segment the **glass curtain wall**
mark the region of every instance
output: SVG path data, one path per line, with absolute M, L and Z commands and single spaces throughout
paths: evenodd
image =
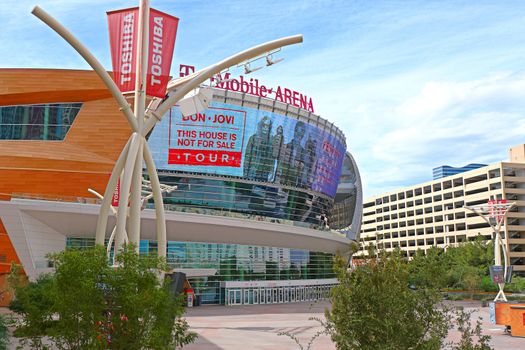
M 281 219 L 306 224 L 300 226 L 307 226 L 312 228 L 321 229 L 326 228 L 324 219 L 328 214 L 332 206 L 332 200 L 300 191 L 280 188 L 264 185 L 221 180 L 160 175 L 160 181 L 165 184 L 177 186 L 177 190 L 165 196 L 164 202 L 169 210 L 182 211 L 191 211 L 191 208 L 202 209 L 193 211 L 213 215 L 214 211 L 242 213 L 253 216 L 252 219 L 269 221 L 266 218 L 273 218 L 276 223 Z
M 0 106 L 0 140 L 63 140 L 83 104 L 81 103 L 62 103 L 60 104 L 22 105 L 12 106 Z
M 296 249 L 229 244 L 182 242 L 169 241 L 167 249 L 167 261 L 172 268 L 191 269 L 204 269 L 209 272 L 209 276 L 189 279 L 196 294 L 201 296 L 202 304 L 217 304 L 225 302 L 220 286 L 220 281 L 293 280 L 336 278 L 332 268 L 334 254 Z M 83 238 L 67 237 L 67 248 L 86 248 L 94 245 L 94 238 Z M 143 239 L 140 243 L 140 254 L 157 254 L 157 242 Z

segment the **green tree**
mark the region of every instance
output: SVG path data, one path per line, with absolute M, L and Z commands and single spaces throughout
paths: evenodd
M 465 289 L 471 291 L 478 289 L 490 289 L 484 277 L 488 275 L 489 267 L 493 262 L 493 245 L 479 238 L 472 242 L 465 243 L 455 247 L 450 247 L 446 250 L 436 247 L 432 247 L 425 252 L 418 250 L 409 263 L 410 279 L 412 284 L 419 287 L 441 289 L 447 288 L 460 289 Z
M 43 340 L 47 333 L 48 329 L 51 329 L 54 322 L 53 317 L 54 312 L 52 311 L 53 301 L 50 297 L 51 290 L 53 283 L 51 275 L 46 274 L 40 276 L 36 281 L 15 286 L 15 298 L 11 301 L 10 308 L 13 311 L 19 316 L 15 321 L 16 328 L 13 335 L 21 339 L 20 343 L 23 345 L 28 345 L 33 349 L 46 349 Z
M 10 308 L 19 315 L 14 336 L 21 338 L 21 343 L 29 346 L 33 349 L 47 349 L 46 342 L 59 349 L 170 349 L 192 342 L 195 338 L 195 334 L 188 331 L 188 324 L 180 317 L 184 311 L 182 301 L 171 295 L 166 284 L 158 277 L 158 273 L 168 268 L 164 260 L 150 256 L 144 257 L 136 254 L 133 246 L 126 247 L 117 257 L 118 268 L 113 268 L 108 265 L 105 249 L 99 246 L 91 249 L 79 250 L 67 250 L 50 257 L 55 267 L 55 273 L 42 276 L 36 281 L 16 288 L 15 299 Z
M 346 261 L 340 257 L 336 258 L 335 271 L 340 283 L 332 292 L 332 309 L 326 313 L 330 333 L 339 350 L 358 350 L 439 349 L 448 331 L 449 317 L 447 310 L 436 306 L 441 300 L 439 293 L 433 289 L 421 288 L 414 290 L 409 289 L 410 278 L 408 264 L 397 252 L 389 257 L 382 251 L 378 257 L 371 260 L 351 272 L 347 271 Z
M 510 292 L 517 293 L 521 293 L 525 292 L 525 278 L 514 275 L 512 279 L 512 282 L 506 286 L 506 290 Z
M 460 245 L 456 247 L 450 247 L 446 253 L 447 264 L 449 265 L 448 281 L 447 283 L 449 287 L 471 290 L 478 288 L 482 282 L 482 277 L 488 275 L 489 271 L 489 266 L 493 264 L 493 247 L 492 243 L 488 243 L 480 237 L 474 241 Z
M 453 350 L 490 350 L 490 336 L 482 334 L 480 320 L 472 327 L 470 318 L 472 313 L 464 312 L 462 308 L 450 309 L 441 303 L 442 297 L 438 289 L 444 280 L 432 279 L 432 273 L 444 273 L 448 265 L 442 268 L 438 265 L 446 262 L 445 251 L 437 249 L 431 250 L 428 257 L 421 252 L 416 255 L 414 266 L 402 257 L 399 250 L 390 255 L 383 251 L 376 253 L 370 246 L 368 256 L 375 257 L 364 261 L 352 270 L 347 268 L 347 261 L 338 255 L 335 260 L 334 269 L 340 284 L 333 288 L 331 297 L 332 309 L 325 312 L 326 320 L 311 318 L 319 322 L 321 328 L 303 345 L 299 340 L 296 333 L 282 331 L 278 335 L 287 336 L 296 343 L 299 349 L 310 349 L 317 338 L 324 333 L 330 335 L 338 350 L 395 350 L 399 349 L 420 350 L 436 350 L 444 347 Z M 451 342 L 444 344 L 448 332 L 454 325 L 461 334 L 461 338 L 457 343 Z M 354 253 L 358 250 L 354 244 L 350 249 Z M 415 280 L 410 273 L 420 275 Z M 416 289 L 412 283 L 416 280 Z
M 418 250 L 409 264 L 410 281 L 412 285 L 419 287 L 441 289 L 448 286 L 448 273 L 450 269 L 450 263 L 447 258 L 446 252 L 441 248 L 433 247 L 425 252 L 421 250 Z

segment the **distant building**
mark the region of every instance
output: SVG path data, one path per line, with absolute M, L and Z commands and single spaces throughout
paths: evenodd
M 433 178 L 434 180 L 454 175 L 468 171 L 480 168 L 486 166 L 487 164 L 472 163 L 462 167 L 452 167 L 447 165 L 443 165 L 435 168 L 433 168 Z
M 363 200 L 363 219 L 360 238 L 361 248 L 357 255 L 366 256 L 368 245 L 373 244 L 376 248 L 391 251 L 399 247 L 405 256 L 410 257 L 418 250 L 426 250 L 434 246 L 445 248 L 459 243 L 473 240 L 480 236 L 487 240 L 492 239 L 493 234 L 490 226 L 477 215 L 467 211 L 464 206 L 470 206 L 484 204 L 491 199 L 505 199 L 517 205 L 509 212 L 501 231 L 509 242 L 507 252 L 516 273 L 525 275 L 525 144 L 510 148 L 509 155 L 510 162 L 499 162 L 443 178 L 398 189 Z

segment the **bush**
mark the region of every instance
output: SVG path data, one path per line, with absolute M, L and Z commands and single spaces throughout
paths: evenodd
M 418 250 L 409 264 L 410 280 L 413 285 L 426 288 L 431 287 L 431 288 L 442 289 L 447 287 L 448 279 L 448 275 L 450 268 L 450 264 L 447 260 L 447 256 L 443 249 L 435 247 L 431 247 L 426 253 L 422 250 Z
M 508 284 L 506 284 L 506 291 L 508 291 L 514 293 L 521 293 L 525 292 L 525 278 L 514 275 L 512 279 L 512 283 Z
M 448 331 L 448 314 L 446 309 L 437 306 L 441 299 L 440 295 L 436 290 L 423 288 L 413 290 L 409 288 L 410 278 L 407 262 L 397 254 L 388 258 L 383 251 L 379 258 L 370 260 L 364 265 L 357 268 L 351 273 L 347 272 L 346 263 L 341 257 L 337 258 L 335 268 L 340 284 L 332 290 L 332 310 L 326 313 L 327 321 L 330 333 L 339 350 L 361 350 L 439 349 Z
M 415 281 L 409 273 L 414 271 L 398 250 L 390 255 L 383 251 L 377 254 L 371 250 L 368 255 L 377 257 L 365 261 L 353 270 L 347 269 L 347 261 L 338 255 L 335 260 L 334 270 L 340 283 L 332 289 L 331 300 L 333 309 L 325 311 L 327 322 L 317 319 L 323 328 L 315 334 L 304 347 L 294 333 L 280 333 L 288 336 L 298 345 L 299 349 L 309 349 L 320 334 L 329 334 L 339 350 L 396 350 L 400 349 L 423 350 L 437 350 L 442 348 L 450 350 L 491 350 L 489 345 L 490 337 L 482 335 L 480 322 L 473 328 L 470 322 L 471 313 L 464 312 L 462 307 L 458 307 L 455 312 L 442 303 L 441 293 L 437 289 L 438 285 L 431 281 L 430 287 L 422 283 L 416 289 L 411 283 Z M 444 343 L 446 337 L 455 322 L 462 336 L 458 343 Z M 447 293 L 448 299 L 462 298 L 465 294 Z M 419 266 L 431 266 L 433 270 L 436 265 L 423 263 Z M 417 280 L 423 281 L 426 277 Z
M 446 350 L 494 350 L 490 345 L 490 341 L 491 337 L 482 334 L 481 323 L 481 318 L 477 319 L 475 325 L 473 328 L 470 320 L 473 312 L 467 312 L 459 308 L 454 311 L 453 323 L 457 325 L 456 326 L 461 335 L 461 337 L 458 343 L 453 343 L 447 344 Z
M 21 343 L 35 349 L 45 349 L 44 339 L 59 349 L 165 349 L 183 345 L 195 340 L 195 334 L 188 332 L 188 325 L 181 317 L 184 310 L 181 300 L 171 295 L 167 287 L 158 277 L 158 272 L 166 268 L 164 261 L 158 258 L 140 257 L 135 251 L 133 246 L 128 246 L 117 256 L 118 268 L 108 266 L 105 248 L 100 246 L 92 249 L 78 250 L 70 250 L 51 256 L 56 270 L 54 274 L 41 276 L 37 281 L 16 288 L 15 298 L 10 308 L 20 316 L 16 325 L 15 336 L 21 338 Z
M 511 301 L 524 302 L 525 302 L 525 296 L 513 295 L 507 295 L 507 300 Z
M 0 350 L 7 350 L 9 343 L 9 334 L 7 326 L 7 321 L 4 315 L 0 314 Z
M 481 282 L 479 286 L 479 290 L 486 292 L 498 292 L 499 288 L 498 288 L 497 284 L 494 283 L 490 277 L 491 276 L 483 276 L 481 280 Z

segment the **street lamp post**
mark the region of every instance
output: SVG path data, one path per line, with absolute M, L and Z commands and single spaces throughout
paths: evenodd
M 119 250 L 128 238 L 138 246 L 140 238 L 140 211 L 141 205 L 142 161 L 144 160 L 151 183 L 151 189 L 156 211 L 156 226 L 159 256 L 165 256 L 167 245 L 165 216 L 161 188 L 154 162 L 145 137 L 170 108 L 207 80 L 224 70 L 285 46 L 300 43 L 303 39 L 302 35 L 285 37 L 258 45 L 238 53 L 188 76 L 170 81 L 168 85 L 168 93 L 165 99 L 154 98 L 145 109 L 146 94 L 144 85 L 146 78 L 149 29 L 149 0 L 141 0 L 139 8 L 139 40 L 137 46 L 136 80 L 134 98 L 134 111 L 130 106 L 115 83 L 103 67 L 84 45 L 79 41 L 63 26 L 51 16 L 37 6 L 32 10 L 33 14 L 45 23 L 66 40 L 86 61 L 94 70 L 114 97 L 131 128 L 132 134 L 120 154 L 114 166 L 104 193 L 97 224 L 95 243 L 104 245 L 113 192 L 121 178 L 119 202 L 116 215 L 117 223 L 115 229 L 115 253 Z M 129 238 L 126 233 L 126 222 L 128 223 Z
M 480 216 L 492 229 L 494 237 L 494 246 L 495 266 L 503 266 L 503 282 L 498 282 L 499 291 L 494 300 L 496 301 L 500 300 L 507 301 L 504 291 L 505 282 L 507 278 L 507 267 L 510 266 L 510 260 L 507 251 L 507 243 L 506 230 L 504 231 L 505 237 L 503 240 L 501 237 L 501 228 L 509 211 L 515 206 L 515 203 L 507 203 L 506 200 L 500 200 L 496 201 L 489 201 L 486 205 L 468 206 L 464 206 L 464 208 Z M 504 259 L 502 265 L 501 250 L 503 250 Z M 495 225 L 491 222 L 490 218 L 495 219 Z

